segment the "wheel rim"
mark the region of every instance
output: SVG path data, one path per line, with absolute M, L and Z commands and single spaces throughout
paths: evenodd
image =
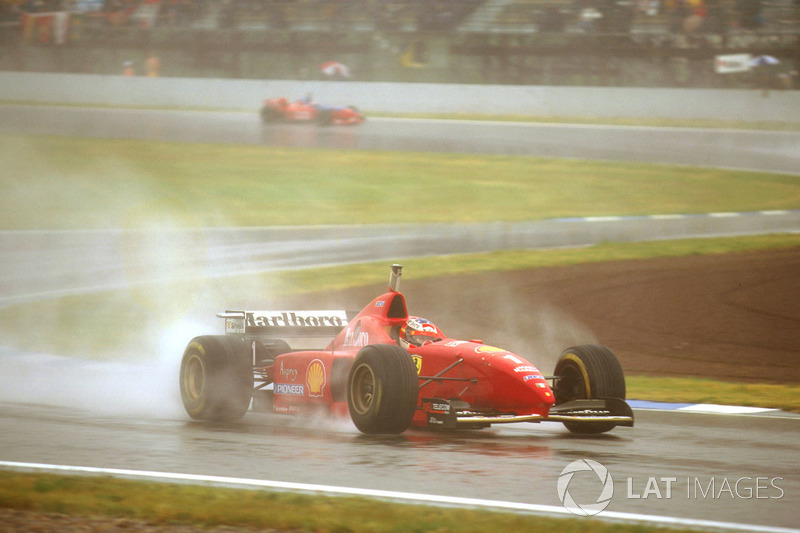
M 184 374 L 184 390 L 188 399 L 192 401 L 196 401 L 200 399 L 204 390 L 205 380 L 205 375 L 204 366 L 201 358 L 196 355 L 192 355 L 186 362 Z
M 371 368 L 367 364 L 362 364 L 355 370 L 351 384 L 350 395 L 352 407 L 357 414 L 364 415 L 371 409 L 375 399 L 375 377 Z
M 586 387 L 581 370 L 575 364 L 568 364 L 559 370 L 559 378 L 556 384 L 556 393 L 559 403 L 563 403 L 574 400 L 587 398 Z

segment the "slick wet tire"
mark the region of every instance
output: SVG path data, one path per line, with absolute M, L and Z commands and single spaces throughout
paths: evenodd
M 620 364 L 614 353 L 609 348 L 599 345 L 582 345 L 569 348 L 562 353 L 555 368 L 554 374 L 557 378 L 554 385 L 556 405 L 579 399 L 626 398 L 626 391 L 624 374 Z M 596 434 L 607 432 L 615 427 L 615 423 L 564 422 L 565 427 L 573 433 Z
M 188 345 L 183 356 L 180 372 L 180 387 L 182 400 L 187 413 L 193 418 L 199 420 L 234 421 L 243 417 L 249 407 L 253 392 L 252 356 L 247 343 L 238 338 L 223 336 L 202 336 L 194 338 Z
M 328 109 L 320 109 L 317 115 L 317 121 L 319 125 L 323 126 L 327 126 L 333 124 L 333 112 Z
M 265 124 L 271 123 L 277 121 L 279 118 L 279 113 L 274 109 L 265 105 L 261 110 L 260 113 L 262 123 Z
M 347 108 L 353 112 L 353 118 L 360 121 L 364 121 L 365 117 L 361 114 L 360 109 L 355 106 L 349 106 Z
M 357 355 L 348 375 L 347 397 L 350 416 L 357 428 L 365 434 L 399 434 L 406 430 L 410 425 L 416 409 L 418 393 L 418 378 L 414 362 L 410 354 L 398 345 L 379 344 L 365 347 Z

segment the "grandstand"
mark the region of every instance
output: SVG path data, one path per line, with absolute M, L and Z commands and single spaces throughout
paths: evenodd
M 676 0 L 583 1 L 579 0 L 488 0 L 481 9 L 477 10 L 463 29 L 468 31 L 487 32 L 511 32 L 562 31 L 571 33 L 600 32 L 669 33 L 674 31 L 675 19 L 686 11 L 706 11 L 706 20 L 722 12 L 725 19 L 722 26 L 714 25 L 713 29 L 727 32 L 745 28 L 768 32 L 798 32 L 798 3 L 793 0 L 749 0 L 685 1 L 683 6 Z M 755 25 L 745 20 L 749 16 Z M 701 31 L 709 31 L 708 24 L 706 29 L 697 28 Z
M 794 0 L 213 0 L 103 0 L 47 1 L 0 0 L 0 5 L 15 6 L 25 11 L 30 5 L 39 5 L 40 12 L 65 9 L 75 13 L 91 14 L 128 12 L 127 21 L 156 20 L 159 25 L 182 24 L 196 29 L 281 30 L 312 31 L 338 30 L 371 32 L 383 30 L 426 31 L 533 33 L 543 31 L 564 31 L 570 33 L 582 33 L 587 31 L 664 33 L 673 30 L 674 18 L 684 11 L 724 12 L 723 31 L 743 29 L 773 33 L 798 32 L 798 2 Z
M 291 79 L 323 77 L 314 66 L 333 59 L 350 65 L 354 79 L 373 81 L 431 81 L 435 82 L 667 86 L 749 86 L 752 76 L 717 76 L 713 68 L 715 56 L 730 54 L 771 55 L 780 61 L 776 74 L 790 75 L 800 64 L 800 0 L 76 0 L 0 0 L 0 69 L 117 73 L 125 60 L 141 64 L 147 54 L 158 54 L 163 65 L 161 75 Z M 55 13 L 67 13 L 68 17 L 53 18 Z

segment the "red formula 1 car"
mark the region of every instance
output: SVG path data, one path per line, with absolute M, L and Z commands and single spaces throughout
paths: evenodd
M 450 339 L 430 321 L 408 315 L 404 296 L 397 289 L 402 266 L 393 265 L 389 291 L 375 299 L 349 320 L 345 311 L 227 311 L 218 315 L 225 320 L 226 335 L 196 337 L 188 344 L 181 363 L 180 388 L 185 409 L 192 418 L 203 420 L 237 420 L 249 409 L 289 414 L 326 413 L 349 416 L 360 431 L 368 434 L 401 433 L 411 426 L 444 429 L 481 428 L 500 423 L 560 421 L 572 432 L 592 434 L 605 432 L 617 426 L 633 426 L 633 412 L 625 400 L 625 380 L 620 364 L 608 348 L 597 345 L 576 346 L 563 351 L 552 376 L 546 377 L 524 357 L 478 341 Z M 321 349 L 292 349 L 285 338 L 331 335 L 335 338 Z
M 260 111 L 261 121 L 266 124 L 280 121 L 293 122 L 315 122 L 321 125 L 352 125 L 359 124 L 365 120 L 364 116 L 354 106 L 342 107 L 332 107 L 322 106 L 314 102 L 309 98 L 300 99 L 292 102 L 285 98 L 272 98 L 265 100 Z

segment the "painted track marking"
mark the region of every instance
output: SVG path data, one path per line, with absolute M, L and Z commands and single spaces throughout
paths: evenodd
M 18 471 L 110 476 L 118 478 L 144 480 L 157 482 L 193 484 L 255 490 L 259 489 L 276 490 L 334 496 L 339 495 L 358 496 L 402 503 L 426 504 L 438 506 L 491 509 L 495 510 L 566 517 L 575 516 L 564 507 L 503 501 L 380 490 L 313 484 L 204 475 L 79 466 L 57 465 L 34 463 L 0 461 L 0 467 Z M 798 529 L 664 516 L 608 511 L 604 511 L 596 517 L 604 520 L 663 525 L 674 527 L 688 527 L 771 533 L 800 533 Z
M 633 409 L 639 409 L 673 411 L 702 413 L 717 414 L 754 414 L 772 412 L 779 412 L 779 409 L 771 408 L 744 406 L 737 406 L 714 404 L 675 403 L 667 402 L 656 402 L 641 400 L 627 400 Z

